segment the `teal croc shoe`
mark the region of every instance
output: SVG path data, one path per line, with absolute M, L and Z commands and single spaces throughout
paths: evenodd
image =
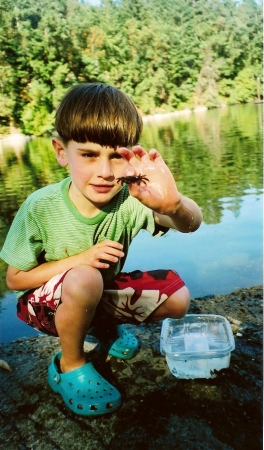
M 91 362 L 88 363 L 73 371 L 65 373 L 59 373 L 56 364 L 56 359 L 60 359 L 62 354 L 61 351 L 53 356 L 52 360 L 48 368 L 48 383 L 53 391 L 61 395 L 66 405 L 76 414 L 86 416 L 95 416 L 110 413 L 116 410 L 121 404 L 121 396 L 117 389 L 113 386 L 98 373 Z
M 117 337 L 114 339 L 110 339 L 106 342 L 102 342 L 103 346 L 107 349 L 109 355 L 122 359 L 130 359 L 134 357 L 137 351 L 139 346 L 138 341 L 135 336 L 126 329 L 121 325 L 116 325 L 116 329 Z

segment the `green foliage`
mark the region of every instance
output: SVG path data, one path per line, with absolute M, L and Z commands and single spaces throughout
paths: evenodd
M 24 108 L 22 112 L 21 118 L 22 124 L 22 129 L 25 134 L 39 136 L 44 135 L 48 132 L 51 132 L 53 128 L 54 118 L 52 113 L 49 113 L 49 108 L 51 101 L 50 88 L 45 84 L 37 80 L 33 80 L 29 87 L 28 94 L 29 101 Z
M 262 6 L 258 0 L 144 0 L 102 0 L 100 6 L 93 6 L 84 1 L 72 0 L 43 0 L 39 2 L 32 0 L 2 0 L 0 7 L 0 132 L 4 133 L 11 125 L 19 126 L 25 134 L 43 135 L 52 132 L 54 113 L 65 91 L 75 83 L 97 81 L 106 82 L 121 88 L 132 97 L 143 114 L 152 114 L 199 106 L 215 107 L 224 104 L 260 100 L 262 96 Z
M 237 76 L 234 81 L 233 85 L 233 89 L 228 100 L 232 103 L 245 102 L 250 102 L 255 100 L 256 94 L 257 79 L 256 74 L 256 70 L 252 67 L 247 67 L 242 69 Z

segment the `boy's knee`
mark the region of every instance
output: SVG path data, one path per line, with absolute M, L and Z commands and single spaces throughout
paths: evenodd
M 170 317 L 179 319 L 183 317 L 187 314 L 190 304 L 190 293 L 187 287 L 185 286 L 175 292 L 170 298 L 169 306 L 170 312 L 169 318 Z
M 98 269 L 92 267 L 88 265 L 84 265 L 71 269 L 66 275 L 63 281 L 62 290 L 62 303 L 66 298 L 71 298 L 77 301 L 78 297 L 81 301 L 83 299 L 98 301 L 101 297 L 103 290 L 103 281 L 102 276 Z
M 150 322 L 158 320 L 162 320 L 168 318 L 172 318 L 179 319 L 185 316 L 188 310 L 190 303 L 190 295 L 189 291 L 186 286 L 184 286 L 174 293 L 165 301 L 147 318 L 146 322 Z

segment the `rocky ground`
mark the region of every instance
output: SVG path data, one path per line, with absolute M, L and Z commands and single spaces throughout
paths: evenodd
M 230 321 L 235 338 L 236 348 L 232 353 L 230 368 L 220 371 L 215 379 L 184 380 L 175 378 L 168 369 L 165 358 L 159 351 L 159 343 L 161 323 L 139 326 L 127 326 L 134 331 L 141 343 L 140 351 L 133 360 L 123 361 L 112 358 L 105 359 L 105 355 L 94 343 L 86 344 L 96 364 L 100 366 L 102 374 L 122 392 L 123 402 L 121 408 L 112 414 L 95 418 L 77 416 L 67 409 L 61 397 L 52 392 L 46 381 L 47 367 L 54 352 L 59 349 L 58 339 L 42 335 L 32 338 L 22 339 L 1 345 L 1 358 L 12 367 L 12 372 L 0 368 L 0 450 L 73 450 L 77 449 L 100 450 L 162 450 L 166 449 L 193 450 L 262 450 L 262 306 L 263 292 L 261 286 L 248 289 L 242 289 L 228 295 L 194 299 L 189 313 L 211 313 L 225 316 Z

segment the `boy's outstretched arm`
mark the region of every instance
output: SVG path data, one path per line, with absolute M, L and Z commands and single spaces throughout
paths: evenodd
M 170 228 L 174 228 L 182 232 L 192 232 L 198 229 L 202 221 L 202 214 L 200 209 L 196 203 L 191 199 L 182 195 L 178 190 L 172 174 L 159 153 L 154 148 L 147 153 L 140 145 L 136 145 L 130 150 L 123 148 L 117 150 L 129 163 L 125 176 L 134 175 L 142 175 L 149 180 L 145 183 L 133 183 L 129 185 L 130 194 L 155 212 L 155 220 L 157 224 Z
M 155 222 L 159 225 L 165 226 L 165 227 L 177 229 L 179 231 L 185 233 L 190 233 L 196 231 L 199 227 L 202 221 L 202 214 L 200 209 L 198 205 L 191 199 L 180 194 L 181 199 L 179 203 L 178 207 L 174 214 L 169 215 L 156 213 L 154 214 Z

